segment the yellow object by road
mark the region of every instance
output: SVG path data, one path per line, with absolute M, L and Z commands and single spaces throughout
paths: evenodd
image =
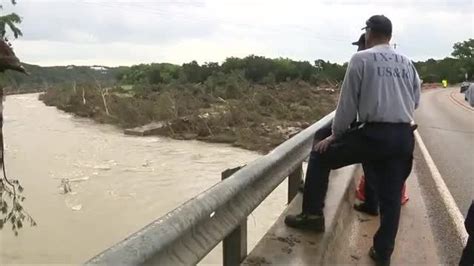
M 442 84 L 444 88 L 446 88 L 448 84 L 448 82 L 445 78 L 443 81 L 442 79 Z

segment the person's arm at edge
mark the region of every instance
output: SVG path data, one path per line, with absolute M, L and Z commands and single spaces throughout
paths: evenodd
M 420 101 L 421 89 L 421 84 L 419 76 L 416 69 L 414 65 L 412 63 L 412 65 L 414 76 L 413 85 L 414 83 L 414 93 L 415 109 L 417 109 L 419 105 Z
M 313 150 L 321 153 L 325 152 L 330 144 L 348 130 L 351 123 L 356 119 L 362 78 L 363 66 L 362 60 L 357 53 L 351 59 L 348 66 L 341 89 L 341 92 L 332 127 L 332 134 L 328 137 L 315 145 Z
M 341 89 L 341 91 L 338 104 L 333 122 L 332 130 L 334 138 L 340 137 L 343 133 L 347 131 L 350 125 L 357 116 L 357 111 L 361 86 L 363 67 L 363 63 L 359 54 L 355 54 L 351 59 L 348 66 Z

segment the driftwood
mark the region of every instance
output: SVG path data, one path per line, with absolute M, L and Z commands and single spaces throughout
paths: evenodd
M 85 90 L 83 86 L 82 88 L 82 95 L 83 105 L 86 105 L 87 102 L 85 96 Z
M 111 116 L 109 110 L 106 98 L 109 94 L 109 89 L 107 86 L 105 89 L 103 88 L 98 80 L 94 78 L 96 83 L 97 88 L 99 92 L 100 93 L 102 98 L 105 111 L 107 116 Z M 83 97 L 84 99 L 84 96 Z

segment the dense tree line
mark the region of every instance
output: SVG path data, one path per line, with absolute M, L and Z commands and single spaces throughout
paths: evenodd
M 180 83 L 206 83 L 238 77 L 242 77 L 249 82 L 271 85 L 285 81 L 298 80 L 303 80 L 314 85 L 340 83 L 343 79 L 347 65 L 334 63 L 320 59 L 313 62 L 292 60 L 287 58 L 279 58 L 273 59 L 260 56 L 251 55 L 244 58 L 229 57 L 223 63 L 209 62 L 202 64 L 194 61 L 180 65 L 165 63 L 142 64 L 129 67 L 108 67 L 68 66 L 42 67 L 34 65 L 24 64 L 30 75 L 26 76 L 14 73 L 10 73 L 0 81 L 1 85 L 12 87 L 16 90 L 27 90 L 32 88 L 36 90 L 54 85 L 75 82 L 79 84 L 98 81 L 105 85 L 117 83 L 124 85 L 151 85 Z M 450 84 L 464 81 L 467 73 L 469 80 L 474 79 L 474 38 L 465 41 L 456 43 L 453 47 L 452 57 L 447 57 L 443 59 L 429 59 L 425 61 L 415 62 L 415 66 L 424 82 L 439 82 L 443 79 L 447 79 Z
M 469 80 L 474 79 L 474 39 L 468 39 L 466 41 L 455 43 L 453 47 L 452 57 L 447 57 L 441 60 L 429 59 L 425 61 L 416 62 L 415 65 L 420 75 L 424 82 L 439 82 L 443 79 L 447 79 L 451 83 L 457 83 L 465 80 L 467 75 Z
M 347 65 L 342 65 L 319 59 L 311 63 L 307 61 L 297 61 L 285 58 L 272 59 L 261 56 L 250 55 L 244 58 L 229 57 L 222 64 L 211 62 L 205 63 L 201 65 L 194 61 L 186 63 L 181 66 L 168 64 L 136 65 L 124 70 L 118 76 L 119 81 L 126 84 L 156 84 L 163 83 L 168 84 L 174 81 L 193 83 L 203 83 L 212 76 L 230 74 L 234 72 L 243 72 L 246 79 L 251 82 L 269 84 L 298 79 L 315 84 L 328 83 L 334 84 L 342 81 Z M 474 72 L 474 38 L 454 44 L 452 56 L 437 60 L 429 59 L 425 61 L 415 62 L 415 66 L 424 82 L 439 82 L 443 79 L 447 79 L 451 83 L 456 83 L 466 80 L 466 75 L 472 79 Z
M 144 64 L 132 66 L 128 69 L 125 69 L 117 75 L 119 81 L 126 84 L 149 84 L 170 83 L 174 81 L 178 81 L 192 83 L 203 83 L 210 77 L 214 75 L 229 74 L 236 72 L 243 72 L 245 77 L 249 81 L 259 83 L 275 83 L 298 79 L 314 83 L 325 82 L 337 82 L 342 80 L 344 76 L 346 65 L 341 65 L 322 60 L 317 60 L 312 64 L 307 61 L 296 61 L 285 58 L 272 59 L 261 56 L 250 55 L 244 58 L 240 58 L 232 57 L 228 58 L 221 64 L 214 62 L 205 63 L 201 65 L 195 61 L 186 63 L 181 66 L 169 64 Z

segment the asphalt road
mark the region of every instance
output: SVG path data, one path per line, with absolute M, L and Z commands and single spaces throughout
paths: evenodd
M 415 121 L 419 125 L 418 129 L 423 140 L 428 150 L 453 197 L 462 213 L 465 214 L 470 204 L 474 198 L 474 108 L 470 107 L 459 92 L 459 88 L 451 88 L 447 89 L 436 89 L 422 93 L 421 105 L 415 113 Z

